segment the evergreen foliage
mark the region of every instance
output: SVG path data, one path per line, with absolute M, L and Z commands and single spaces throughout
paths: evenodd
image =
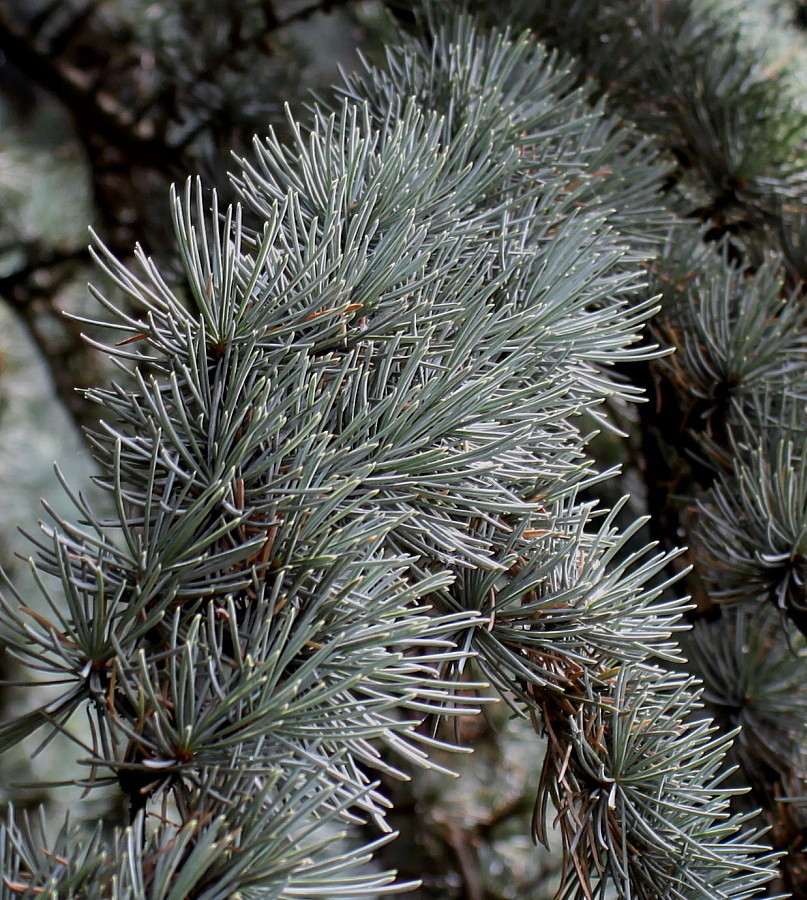
M 92 289 L 105 314 L 80 319 L 119 377 L 85 392 L 104 414 L 89 436 L 105 502 L 92 503 L 62 479 L 76 512 L 70 519 L 53 512 L 35 536 L 32 566 L 47 613 L 7 584 L 0 633 L 7 654 L 56 691 L 47 701 L 0 724 L 0 749 L 65 733 L 77 746 L 88 793 L 113 789 L 128 805 L 121 827 L 65 823 L 55 836 L 43 818 L 10 814 L 2 832 L 0 897 L 148 898 L 154 900 L 381 896 L 414 887 L 383 864 L 392 831 L 388 783 L 437 767 L 469 716 L 501 699 L 547 742 L 531 825 L 534 838 L 548 844 L 557 829 L 563 846 L 562 898 L 752 898 L 802 885 L 800 802 L 806 694 L 799 655 L 807 620 L 807 510 L 802 185 L 804 117 L 776 79 L 762 74 L 728 25 L 684 2 L 479 3 L 390 4 L 404 27 L 381 60 L 346 76 L 342 87 L 256 141 L 232 178 L 233 205 L 195 179 L 170 195 L 181 278 L 138 247 L 135 268 L 98 239 L 93 252 L 106 286 Z M 604 503 L 619 473 L 594 459 L 597 428 L 625 447 L 627 475 L 644 480 L 648 517 L 636 517 L 627 498 Z

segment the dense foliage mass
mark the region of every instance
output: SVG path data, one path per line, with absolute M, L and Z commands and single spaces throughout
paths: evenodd
M 474 3 L 390 3 L 387 51 L 241 150 L 230 183 L 190 179 L 170 193 L 174 253 L 165 251 L 163 220 L 142 221 L 154 250 L 120 248 L 126 232 L 95 240 L 97 312 L 72 314 L 115 376 L 83 389 L 99 497 L 91 500 L 61 477 L 75 514 L 50 513 L 33 542 L 38 600 L 5 588 L 0 636 L 20 682 L 47 679 L 52 693 L 0 723 L 0 750 L 68 735 L 85 771 L 74 783 L 122 807 L 121 821 L 50 823 L 10 808 L 2 836 L 0 897 L 197 898 L 373 897 L 427 885 L 427 896 L 509 896 L 480 881 L 449 824 L 440 832 L 457 856 L 458 878 L 392 864 L 402 787 L 450 766 L 480 718 L 503 707 L 529 727 L 540 773 L 527 787 L 533 817 L 521 832 L 562 851 L 559 898 L 752 898 L 800 888 L 807 878 L 801 823 L 805 692 L 800 650 L 807 621 L 807 496 L 803 282 L 803 113 L 722 20 L 685 2 Z M 97 121 L 84 110 L 88 148 L 122 159 L 133 135 L 149 185 L 210 154 L 224 90 L 264 48 L 264 35 L 307 16 L 256 3 L 221 13 L 232 24 L 224 49 L 180 2 L 161 24 L 150 78 L 129 83 L 121 66 Z M 0 36 L 18 38 L 13 59 L 24 72 L 55 48 L 54 6 L 29 19 L 0 7 Z M 7 278 L 4 290 L 37 335 L 43 310 L 29 311 L 47 254 Z M 67 104 L 83 87 L 66 39 L 48 88 Z M 172 112 L 162 105 L 176 48 L 197 39 L 204 63 L 175 81 Z M 115 190 L 105 181 L 97 191 L 113 219 Z M 70 250 L 51 259 L 57 273 L 77 262 Z M 546 876 L 528 889 L 544 896 L 555 887 Z M 216 51 L 233 66 L 216 82 Z M 141 119 L 123 114 L 139 90 Z

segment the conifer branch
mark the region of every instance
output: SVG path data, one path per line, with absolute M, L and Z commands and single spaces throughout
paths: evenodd
M 458 717 L 488 701 L 488 684 L 463 680 L 472 660 L 492 688 L 550 742 L 543 777 L 536 787 L 535 835 L 545 838 L 550 799 L 556 807 L 567 856 L 562 898 L 753 897 L 774 877 L 776 858 L 746 814 L 733 814 L 723 761 L 732 740 L 698 715 L 698 681 L 663 667 L 681 664 L 676 635 L 687 607 L 662 574 L 675 555 L 632 544 L 644 522 L 618 527 L 620 508 L 601 512 L 588 491 L 614 473 L 593 468 L 582 413 L 597 420 L 605 398 L 627 405 L 640 394 L 615 373 L 617 363 L 658 358 L 642 331 L 659 306 L 647 289 L 647 261 L 663 246 L 672 218 L 655 204 L 666 171 L 650 144 L 602 113 L 569 68 L 535 42 L 433 10 L 431 35 L 389 51 L 385 65 L 349 76 L 339 100 L 312 108 L 306 125 L 289 116 L 287 143 L 271 131 L 233 179 L 241 204 L 223 206 L 195 180 L 172 194 L 173 225 L 185 279 L 173 286 L 141 248 L 136 273 L 97 241 L 95 259 L 128 304 L 93 291 L 112 318 L 107 356 L 134 373 L 134 388 L 114 384 L 87 393 L 106 410 L 92 445 L 111 512 L 101 514 L 65 483 L 76 509 L 74 521 L 53 513 L 32 541 L 45 612 L 6 591 L 0 634 L 15 658 L 62 687 L 53 701 L 0 726 L 0 750 L 33 735 L 66 732 L 79 709 L 92 721 L 91 740 L 74 739 L 88 772 L 87 789 L 113 783 L 128 800 L 129 824 L 108 835 L 66 825 L 49 847 L 35 823 L 10 823 L 2 832 L 7 890 L 118 898 L 375 896 L 408 888 L 365 864 L 386 838 L 342 850 L 331 837 L 365 821 L 388 833 L 388 802 L 374 773 L 401 778 L 401 763 L 433 768 L 435 740 L 420 727 L 425 718 Z M 64 608 L 48 586 L 55 580 L 65 593 Z

